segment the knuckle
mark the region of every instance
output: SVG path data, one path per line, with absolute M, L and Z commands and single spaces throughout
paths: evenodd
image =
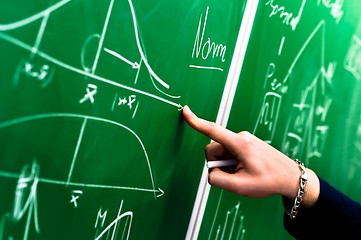
M 238 140 L 242 146 L 243 147 L 247 147 L 251 145 L 253 135 L 249 132 L 247 131 L 243 131 L 239 133 L 238 134 Z

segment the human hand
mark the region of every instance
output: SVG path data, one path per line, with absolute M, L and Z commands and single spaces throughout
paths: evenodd
M 211 170 L 208 177 L 208 181 L 211 185 L 242 195 L 250 197 L 264 197 L 279 194 L 290 199 L 295 199 L 299 185 L 300 170 L 295 162 L 279 151 L 250 133 L 246 132 L 235 133 L 212 122 L 199 118 L 191 112 L 188 106 L 184 106 L 183 115 L 188 124 L 196 130 L 206 135 L 215 141 L 206 146 L 205 151 L 207 161 L 217 160 L 229 158 L 235 158 L 238 162 L 233 172 L 226 172 L 219 168 L 215 168 Z

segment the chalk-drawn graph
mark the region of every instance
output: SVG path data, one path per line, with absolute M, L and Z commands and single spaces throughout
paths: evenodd
M 81 206 L 83 199 L 89 192 L 97 189 L 118 192 L 122 192 L 125 196 L 129 192 L 138 192 L 142 194 L 150 194 L 153 199 L 161 197 L 164 193 L 162 189 L 156 187 L 149 157 L 143 143 L 135 133 L 124 125 L 104 119 L 100 119 L 95 117 L 71 114 L 46 114 L 42 115 L 34 115 L 1 123 L 0 131 L 11 127 L 24 125 L 29 122 L 44 121 L 51 122 L 51 119 L 63 118 L 72 119 L 78 119 L 80 124 L 78 139 L 75 139 L 76 144 L 72 158 L 68 166 L 64 168 L 64 179 L 57 179 L 42 177 L 42 175 L 46 175 L 50 172 L 41 174 L 41 169 L 40 160 L 43 164 L 45 159 L 39 159 L 31 164 L 25 165 L 20 173 L 0 171 L 0 178 L 4 178 L 17 180 L 17 185 L 14 198 L 14 210 L 10 218 L 18 221 L 27 218 L 24 233 L 24 239 L 28 239 L 28 234 L 31 228 L 39 234 L 41 231 L 42 221 L 38 219 L 37 189 L 45 185 L 49 187 L 54 186 L 62 187 L 65 189 L 72 189 L 70 201 L 63 203 L 76 208 Z M 77 162 L 78 158 L 84 159 L 84 156 L 80 156 L 82 151 L 82 143 L 83 139 L 86 135 L 87 126 L 98 123 L 110 125 L 116 128 L 129 133 L 127 136 L 123 131 L 120 136 L 126 137 L 133 137 L 138 144 L 139 151 L 143 151 L 143 157 L 142 162 L 137 162 L 137 170 L 144 168 L 144 174 L 148 174 L 147 181 L 143 179 L 137 180 L 135 177 L 131 178 L 119 178 L 119 183 L 124 185 L 110 185 L 107 179 L 99 179 L 97 183 L 92 176 L 84 178 L 78 174 L 85 171 L 85 164 Z M 101 166 L 101 160 L 97 163 L 88 156 L 86 165 Z M 128 170 L 126 167 L 117 169 L 118 174 L 125 175 Z M 130 166 L 125 159 L 119 159 L 123 166 Z M 106 174 L 100 168 L 96 174 L 102 175 Z M 1 217 L 5 223 L 8 213 Z M 112 176 L 110 169 L 105 170 Z M 114 152 L 115 156 L 119 157 L 120 155 Z M 134 185 L 140 182 L 144 185 Z M 146 176 L 142 174 L 142 179 Z M 133 161 L 133 159 L 129 159 L 128 161 Z M 3 229 L 0 233 L 5 231 Z
M 325 32 L 326 26 L 324 21 L 321 21 L 310 36 L 311 36 L 307 42 L 307 44 L 313 43 L 314 44 L 320 39 L 318 46 L 320 57 L 319 69 L 311 76 L 310 83 L 303 88 L 302 91 L 299 102 L 294 102 L 286 130 L 287 132 L 284 140 L 283 151 L 293 158 L 299 158 L 303 156 L 306 163 L 313 157 L 321 158 L 328 133 L 328 125 L 327 118 L 330 107 L 332 103 L 332 98 L 329 91 L 332 85 L 332 80 L 337 64 L 338 63 L 331 62 L 326 66 L 324 53 L 326 40 Z
M 218 203 L 216 208 L 211 227 L 207 232 L 209 232 L 208 236 L 208 240 L 215 239 L 215 240 L 232 239 L 241 240 L 245 239 L 246 231 L 245 225 L 244 220 L 245 222 L 244 216 L 241 209 L 241 201 L 231 206 L 230 208 L 223 212 L 219 209 L 224 209 L 223 196 L 223 191 L 222 189 L 218 199 Z
M 58 184 L 78 186 L 89 187 L 94 187 L 116 189 L 152 192 L 156 198 L 158 193 L 162 190 L 155 190 L 155 183 L 153 177 L 153 173 L 151 167 L 150 160 L 144 145 L 137 135 L 137 134 L 127 127 L 119 123 L 115 122 L 105 119 L 101 119 L 96 117 L 79 115 L 73 114 L 59 114 L 55 113 L 53 114 L 33 115 L 31 116 L 13 120 L 6 122 L 0 123 L 0 129 L 8 127 L 25 123 L 30 121 L 34 121 L 42 119 L 61 118 L 74 118 L 81 119 L 82 123 L 79 135 L 71 163 L 69 167 L 69 171 L 68 175 L 67 180 L 63 182 L 54 180 L 44 180 L 44 182 Z M 71 180 L 73 171 L 76 164 L 77 156 L 82 140 L 88 121 L 92 121 L 101 122 L 113 125 L 119 128 L 123 128 L 128 132 L 137 140 L 139 145 L 143 152 L 145 161 L 145 165 L 148 170 L 149 177 L 149 181 L 151 184 L 151 189 L 147 189 L 116 186 L 98 186 L 95 184 L 90 184 L 72 183 Z M 0 177 L 1 175 L 5 176 L 6 173 L 0 173 Z
M 103 30 L 100 35 L 92 35 L 86 40 L 82 51 L 81 60 L 83 69 L 75 67 L 44 52 L 39 48 L 48 20 L 53 12 L 61 11 L 63 6 L 73 3 L 69 0 L 64 0 L 38 13 L 13 23 L 4 24 L 0 24 L 0 38 L 30 52 L 30 60 L 37 56 L 49 62 L 53 65 L 95 80 L 101 82 L 111 85 L 115 87 L 125 89 L 135 93 L 143 95 L 178 108 L 182 107 L 179 103 L 171 101 L 167 99 L 136 88 L 119 83 L 98 75 L 96 75 L 100 53 L 103 51 L 114 56 L 128 64 L 129 64 L 128 60 L 123 59 L 120 54 L 113 51 L 103 46 L 104 41 L 110 16 L 111 16 L 114 0 L 110 1 L 109 7 Z M 128 0 L 129 6 L 134 25 L 135 39 L 140 56 L 141 63 L 145 66 L 153 80 L 154 80 L 167 89 L 171 87 L 156 74 L 148 62 L 147 58 L 142 48 L 138 33 L 138 28 L 133 5 L 131 0 Z M 10 35 L 6 32 L 26 27 L 41 20 L 41 25 L 36 37 L 36 43 L 32 45 Z M 45 65 L 40 68 L 37 73 L 33 69 L 34 67 L 31 62 L 26 62 L 19 65 L 24 67 L 21 70 L 32 77 L 44 80 L 50 73 L 49 66 Z M 88 66 L 84 59 L 85 52 L 90 42 L 96 41 L 98 46 L 92 66 Z M 138 66 L 134 69 L 140 69 L 142 64 L 135 63 Z M 19 81 L 17 77 L 13 80 L 17 82 Z M 181 96 L 175 96 L 175 98 L 179 98 Z M 45 82 L 48 83 L 49 79 Z
M 32 227 L 38 235 L 42 230 L 39 221 L 38 212 L 37 187 L 40 182 L 45 182 L 48 180 L 40 179 L 39 176 L 40 168 L 35 159 L 32 164 L 24 166 L 18 178 L 14 198 L 14 210 L 5 214 L 0 218 L 0 239 L 13 239 L 15 233 L 8 230 L 13 228 L 13 227 L 25 221 L 24 228 L 24 232 L 21 232 L 19 236 L 23 239 L 34 238 L 29 236 Z M 104 211 L 100 208 L 96 218 L 95 227 L 94 225 L 95 233 L 94 239 L 128 239 L 130 234 L 133 217 L 133 213 L 129 211 L 122 213 L 122 209 L 124 201 L 122 199 L 115 219 L 110 221 L 110 225 L 105 225 L 107 218 L 108 210 Z M 14 174 L 2 173 L 2 177 L 12 178 L 17 176 Z M 72 195 L 71 203 L 72 202 L 76 203 L 76 196 Z M 73 192 L 80 195 L 82 192 L 78 190 Z M 16 234 L 19 234 L 18 229 Z
M 90 229 L 94 234 L 94 239 L 126 239 L 130 237 L 133 218 L 133 212 L 124 210 L 128 200 L 122 200 L 119 205 L 119 199 L 127 199 L 128 195 L 138 194 L 153 202 L 165 193 L 156 183 L 155 175 L 147 148 L 140 136 L 131 128 L 112 119 L 68 111 L 38 112 L 29 110 L 29 114 L 15 116 L 11 118 L 0 118 L 0 133 L 7 133 L 13 130 L 37 127 L 29 132 L 24 131 L 23 135 L 38 132 L 39 143 L 34 140 L 34 145 L 47 142 L 51 145 L 62 144 L 74 151 L 59 155 L 66 159 L 51 159 L 35 149 L 29 151 L 34 158 L 17 160 L 22 154 L 13 153 L 9 154 L 16 163 L 23 166 L 21 170 L 15 170 L 14 168 L 0 167 L 0 180 L 11 182 L 14 186 L 14 196 L 8 196 L 14 208 L 0 214 L 0 239 L 33 239 L 42 236 L 51 238 L 50 232 L 43 224 L 51 219 L 44 219 L 43 207 L 44 192 L 51 188 L 51 192 L 66 192 L 62 206 L 84 213 L 82 209 L 85 201 L 92 202 L 91 196 L 97 196 L 98 202 L 93 213 L 87 213 L 86 217 L 92 219 L 93 224 Z M 99 99 L 105 86 L 113 91 L 113 96 L 104 108 L 111 112 L 131 110 L 130 119 L 134 119 L 145 98 L 178 110 L 182 107 L 178 100 L 181 96 L 171 93 L 171 85 L 152 68 L 140 35 L 140 28 L 137 22 L 136 11 L 131 0 L 125 1 L 104 0 L 100 3 L 106 10 L 103 24 L 99 32 L 89 34 L 79 46 L 77 55 L 78 63 L 51 52 L 46 46 L 49 40 L 48 29 L 55 19 L 59 20 L 59 15 L 66 15 L 72 8 L 76 8 L 82 1 L 61 0 L 51 5 L 9 23 L 0 22 L 0 41 L 24 53 L 14 69 L 13 78 L 9 79 L 14 89 L 21 89 L 23 85 L 29 84 L 38 91 L 46 92 L 61 81 L 70 81 L 57 76 L 65 71 L 71 73 L 74 77 L 75 86 L 83 86 L 78 96 L 74 97 L 73 104 L 85 108 L 99 104 Z M 109 32 L 115 5 L 120 2 L 127 3 L 129 16 L 134 34 L 131 38 L 136 48 L 137 59 L 129 60 L 123 53 L 116 50 L 105 41 Z M 113 141 L 104 135 L 93 140 L 91 133 L 95 127 L 116 133 L 124 146 L 119 149 L 135 148 L 128 152 L 134 152 L 134 158 L 122 159 L 120 152 L 111 153 L 104 143 L 101 150 L 91 145 L 101 137 L 104 141 Z M 130 69 L 134 78 L 125 84 L 106 75 L 100 66 L 101 59 L 106 57 L 111 58 Z M 125 167 L 121 169 L 114 168 L 113 177 L 119 174 L 118 185 L 114 185 L 112 180 L 100 177 L 110 169 L 104 169 L 101 159 L 94 159 L 95 153 L 109 152 L 106 156 L 115 157 Z M 53 141 L 52 136 L 45 134 L 49 126 L 55 126 L 60 123 L 71 125 L 67 131 L 72 132 L 68 140 L 59 132 L 59 140 Z M 148 79 L 154 87 L 154 91 L 147 91 L 137 87 L 141 70 L 148 72 Z M 52 171 L 42 171 L 44 165 L 49 170 L 49 160 L 56 167 L 63 168 L 60 175 Z M 109 194 L 99 197 L 97 190 L 115 194 L 119 210 L 114 205 L 114 200 L 109 200 Z M 21 38 L 16 32 L 33 31 L 33 41 Z M 141 177 L 131 176 L 132 167 L 141 173 Z M 80 175 L 80 171 L 89 171 L 87 177 Z M 96 169 L 100 174 L 89 174 Z M 17 138 L 23 138 L 20 133 Z M 64 216 L 62 221 L 68 220 Z M 116 159 L 107 159 L 108 162 Z
M 275 63 L 270 63 L 266 75 L 266 79 L 264 87 L 267 91 L 264 97 L 263 103 L 255 126 L 254 133 L 263 137 L 264 141 L 271 144 L 279 127 L 279 119 L 282 109 L 282 102 L 288 91 L 290 82 L 291 76 L 297 74 L 297 65 L 302 64 L 301 58 L 310 49 L 316 47 L 319 51 L 318 63 L 319 67 L 314 70 L 314 74 L 308 79 L 306 79 L 307 84 L 304 86 L 298 86 L 301 93 L 299 96 L 299 101 L 292 104 L 285 130 L 285 134 L 282 145 L 282 151 L 293 158 L 299 158 L 302 156 L 307 163 L 310 157 L 321 157 L 327 137 L 328 129 L 327 117 L 332 101 L 329 90 L 332 85 L 332 80 L 337 64 L 333 62 L 326 65 L 325 60 L 325 46 L 326 38 L 325 34 L 326 24 L 323 20 L 312 31 L 291 63 L 290 67 L 282 79 L 276 79 L 275 74 L 277 69 Z M 285 37 L 281 39 L 280 49 L 277 54 L 281 55 L 283 47 L 285 43 Z

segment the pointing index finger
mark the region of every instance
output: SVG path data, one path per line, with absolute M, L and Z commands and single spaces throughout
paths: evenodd
M 198 131 L 204 134 L 215 141 L 221 144 L 226 146 L 230 146 L 235 145 L 235 139 L 238 135 L 235 133 L 213 122 L 208 121 L 198 117 L 192 112 L 188 106 L 183 107 L 183 115 L 188 124 L 193 128 Z

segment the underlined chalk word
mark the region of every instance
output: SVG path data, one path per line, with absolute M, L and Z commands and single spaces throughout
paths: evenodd
M 200 16 L 200 18 L 192 52 L 192 59 L 205 61 L 205 63 L 201 65 L 192 64 L 188 67 L 201 69 L 214 70 L 223 71 L 223 69 L 219 67 L 211 66 L 206 66 L 206 61 L 210 59 L 216 59 L 221 61 L 222 63 L 226 61 L 225 57 L 227 48 L 227 46 L 223 44 L 212 41 L 210 37 L 205 38 L 209 10 L 208 6 L 203 20 L 203 15 Z

